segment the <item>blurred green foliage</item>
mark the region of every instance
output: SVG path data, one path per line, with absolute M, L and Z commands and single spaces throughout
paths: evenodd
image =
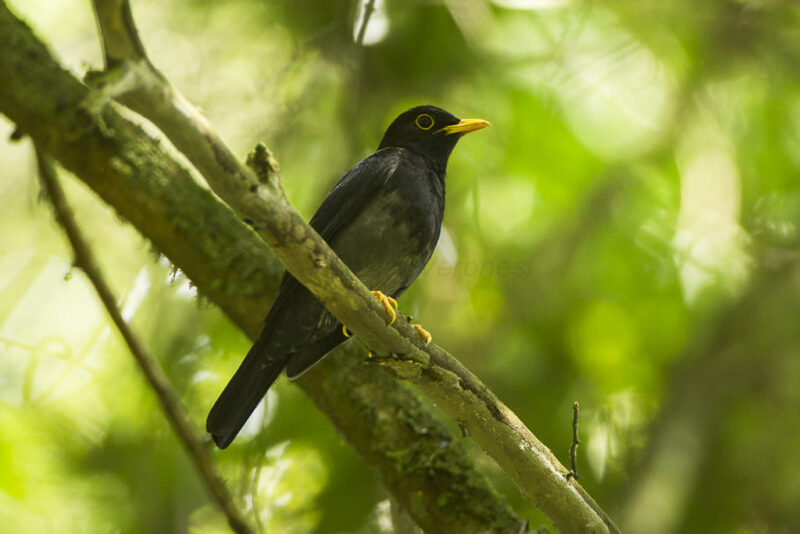
M 800 342 L 798 290 L 768 269 L 797 263 L 800 207 L 800 5 L 772 0 L 659 1 L 594 3 L 580 0 L 379 1 L 361 48 L 355 42 L 363 1 L 134 1 L 134 14 L 151 59 L 203 112 L 236 153 L 244 155 L 257 141 L 266 141 L 278 157 L 289 199 L 309 217 L 332 184 L 356 161 L 374 150 L 388 121 L 412 104 L 436 103 L 459 115 L 489 119 L 493 127 L 462 140 L 450 161 L 444 234 L 431 264 L 400 304 L 486 382 L 566 464 L 572 401 L 581 402 L 580 481 L 629 532 L 800 532 Z M 0 236 L 0 521 L 7 532 L 224 532 L 224 521 L 211 504 L 129 355 L 80 272 L 71 277 L 70 254 L 39 194 L 27 145 L 2 143 Z M 231 449 L 217 454 L 220 468 L 253 520 L 269 532 L 390 532 L 386 493 L 374 475 L 303 395 L 282 378 Z M 67 190 L 134 327 L 158 356 L 198 426 L 249 343 L 131 229 L 80 185 L 70 181 Z M 89 2 L 15 0 L 9 3 L 77 74 L 102 63 Z M 519 512 L 537 524 L 545 521 L 475 446 L 472 453 Z M 0 133 L 7 138 L 14 127 L 2 119 Z

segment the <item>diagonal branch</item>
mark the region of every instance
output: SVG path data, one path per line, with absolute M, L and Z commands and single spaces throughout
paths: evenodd
M 547 515 L 562 531 L 613 532 L 617 527 L 574 479 L 565 476 L 569 472 L 514 414 L 476 377 L 447 352 L 434 345 L 427 346 L 407 321 L 399 317 L 393 325 L 388 325 L 383 307 L 335 254 L 326 243 L 288 203 L 277 178 L 261 181 L 235 158 L 212 132 L 208 123 L 146 59 L 133 54 L 126 63 L 151 66 L 141 75 L 144 82 L 117 92 L 118 85 L 105 85 L 102 89 L 158 126 L 201 172 L 213 190 L 260 234 L 290 272 L 314 294 L 331 313 L 351 330 L 376 354 L 403 355 L 382 361 L 395 375 L 413 382 L 457 420 L 462 421 L 472 437 L 515 481 L 528 500 Z M 108 46 L 118 32 L 133 26 L 120 21 L 111 27 L 104 27 L 108 17 L 98 16 L 104 44 Z M 94 0 L 98 10 L 121 0 Z M 115 67 L 104 76 L 115 78 Z M 120 17 L 130 9 L 116 11 Z
M 237 200 L 235 208 L 243 218 L 252 209 L 251 204 L 260 204 L 259 195 L 264 195 L 271 201 L 287 203 L 276 174 L 262 184 L 248 167 L 236 157 L 212 129 L 206 118 L 180 94 L 150 62 L 140 41 L 134 25 L 128 0 L 93 0 L 106 60 L 106 70 L 102 72 L 89 72 L 86 82 L 96 90 L 86 101 L 87 108 L 95 112 L 111 99 L 115 99 L 154 122 L 173 143 L 191 162 L 204 177 L 215 192 L 223 199 L 233 198 Z M 247 187 L 250 194 L 242 195 L 242 186 Z M 252 191 L 254 185 L 261 187 Z
M 191 422 L 185 409 L 170 384 L 168 378 L 154 357 L 149 354 L 141 341 L 124 320 L 113 295 L 94 258 L 94 254 L 81 233 L 58 180 L 51 159 L 36 145 L 36 156 L 39 174 L 44 190 L 53 207 L 57 220 L 62 227 L 73 249 L 75 265 L 83 271 L 89 279 L 112 320 L 127 344 L 135 360 L 155 394 L 168 421 L 190 457 L 197 471 L 217 505 L 226 517 L 231 529 L 238 534 L 249 534 L 253 532 L 237 507 L 223 480 L 214 467 L 209 449 Z

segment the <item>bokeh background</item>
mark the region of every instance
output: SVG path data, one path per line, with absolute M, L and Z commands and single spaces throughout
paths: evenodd
M 385 127 L 398 112 L 420 103 L 435 103 L 462 117 L 488 118 L 493 126 L 462 140 L 450 160 L 445 225 L 436 255 L 400 305 L 485 382 L 567 464 L 572 402 L 581 403 L 579 466 L 582 484 L 629 533 L 800 532 L 800 160 L 800 5 L 776 0 L 594 2 L 579 0 L 377 1 L 361 47 L 354 42 L 364 10 L 362 1 L 294 0 L 262 1 L 136 0 L 133 13 L 152 60 L 205 115 L 235 152 L 243 156 L 260 140 L 276 153 L 290 201 L 308 218 L 344 170 L 375 149 Z M 0 164 L 0 531 L 20 533 L 225 532 L 224 520 L 214 509 L 119 337 L 80 272 L 72 272 L 69 249 L 39 192 L 30 146 L 1 142 Z M 252 518 L 268 533 L 391 532 L 387 496 L 375 475 L 301 392 L 282 377 L 234 446 L 216 458 Z M 67 191 L 132 324 L 162 363 L 198 426 L 250 343 L 142 238 L 75 180 L 67 179 Z M 11 0 L 10 4 L 76 75 L 103 65 L 91 5 L 87 0 Z M 489 459 L 472 445 L 470 452 L 515 509 L 535 526 L 548 524 Z M 0 137 L 7 139 L 14 127 L 0 116 Z

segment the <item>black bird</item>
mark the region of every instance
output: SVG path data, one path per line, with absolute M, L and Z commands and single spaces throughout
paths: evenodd
M 359 162 L 335 185 L 309 223 L 365 285 L 376 290 L 372 293 L 383 302 L 393 323 L 395 301 L 417 277 L 431 257 L 439 236 L 445 201 L 445 177 L 448 158 L 460 137 L 472 131 L 486 127 L 490 123 L 479 119 L 459 119 L 441 108 L 428 105 L 415 107 L 401 114 L 390 124 L 376 152 Z M 303 285 L 287 272 L 283 277 L 278 293 L 258 338 L 209 413 L 206 426 L 219 448 L 225 448 L 232 442 L 254 409 L 284 368 L 290 380 L 298 377 L 346 339 L 348 333 L 342 326 Z M 431 336 L 418 325 L 414 326 L 428 342 Z

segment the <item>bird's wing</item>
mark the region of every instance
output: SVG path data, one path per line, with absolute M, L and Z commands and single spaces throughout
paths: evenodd
M 327 196 L 309 223 L 321 236 L 326 242 L 331 243 L 339 231 L 353 221 L 356 217 L 396 171 L 400 164 L 401 155 L 404 149 L 396 148 L 384 148 L 367 157 L 354 166 L 336 185 Z
M 228 447 L 268 389 L 294 355 L 299 359 L 291 365 L 288 371 L 292 378 L 297 377 L 334 347 L 344 341 L 344 334 L 339 330 L 328 333 L 321 339 L 301 339 L 302 345 L 308 345 L 293 353 L 275 352 L 271 335 L 275 320 L 281 313 L 284 306 L 291 303 L 296 305 L 299 290 L 304 290 L 303 286 L 287 272 L 282 280 L 276 299 L 265 320 L 264 328 L 237 371 L 210 411 L 207 421 L 207 430 L 220 448 Z M 401 149 L 383 149 L 359 162 L 341 179 L 325 199 L 310 223 L 330 244 L 339 231 L 351 223 L 395 172 L 399 164 Z
M 379 150 L 353 166 L 328 194 L 309 223 L 328 244 L 332 243 L 339 231 L 349 225 L 394 174 L 399 166 L 402 153 L 404 149 L 391 147 Z M 272 320 L 280 311 L 286 301 L 302 286 L 287 270 L 282 280 L 277 296 L 265 320 L 262 336 L 268 333 Z

